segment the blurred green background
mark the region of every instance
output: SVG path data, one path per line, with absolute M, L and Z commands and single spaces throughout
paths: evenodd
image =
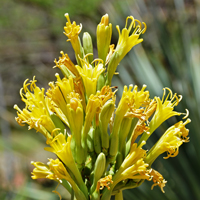
M 199 131 L 200 119 L 200 19 L 200 0 L 194 0 L 104 0 L 0 0 L 0 15 L 0 134 L 0 199 L 7 200 L 55 200 L 59 197 L 51 192 L 57 186 L 54 182 L 43 180 L 31 180 L 30 175 L 32 168 L 30 161 L 38 161 L 47 162 L 47 158 L 52 157 L 50 153 L 44 151 L 45 139 L 33 130 L 28 132 L 26 127 L 20 127 L 14 120 L 16 113 L 13 108 L 13 104 L 18 104 L 21 109 L 25 105 L 20 101 L 19 91 L 26 78 L 32 79 L 35 74 L 38 81 L 38 86 L 48 88 L 48 82 L 55 80 L 56 69 L 51 69 L 54 65 L 54 59 L 59 57 L 61 50 L 69 54 L 70 58 L 75 62 L 71 44 L 66 42 L 66 36 L 62 33 L 66 20 L 63 13 L 69 12 L 71 20 L 83 25 L 83 32 L 88 31 L 91 35 L 96 49 L 95 35 L 97 26 L 103 14 L 108 13 L 110 17 L 110 21 L 113 25 L 113 34 L 112 43 L 116 44 L 118 39 L 118 33 L 115 27 L 118 23 L 121 29 L 124 27 L 126 16 L 131 15 L 147 24 L 147 32 L 142 36 L 144 42 L 134 47 L 120 64 L 118 68 L 119 75 L 114 78 L 113 84 L 119 87 L 118 95 L 121 96 L 123 85 L 133 83 L 140 87 L 145 83 L 152 96 L 162 96 L 162 87 L 170 87 L 172 91 L 183 95 L 183 99 L 176 110 L 184 112 L 185 107 L 189 109 L 192 122 L 187 126 L 190 130 L 190 143 L 183 144 L 177 157 L 164 160 L 161 156 L 155 163 L 153 167 L 161 173 L 167 181 L 164 195 L 158 186 L 151 190 L 152 182 L 146 182 L 136 189 L 124 191 L 124 199 L 143 200 L 186 200 L 191 199 L 200 200 L 200 135 Z M 171 118 L 148 141 L 147 149 L 155 143 L 166 128 L 182 118 Z M 63 196 L 63 200 L 70 199 L 61 186 L 57 189 Z

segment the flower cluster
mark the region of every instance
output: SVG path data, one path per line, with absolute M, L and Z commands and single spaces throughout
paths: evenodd
M 16 104 L 14 107 L 17 111 L 16 121 L 22 126 L 28 124 L 29 129 L 35 129 L 46 137 L 46 150 L 53 153 L 58 157 L 55 159 L 49 159 L 47 164 L 39 162 L 31 162 L 35 167 L 32 173 L 32 179 L 45 178 L 54 180 L 63 185 L 67 189 L 69 193 L 73 193 L 78 200 L 99 199 L 105 200 L 110 199 L 112 195 L 116 195 L 125 189 L 138 187 L 144 180 L 153 181 L 153 187 L 157 185 L 163 190 L 166 182 L 162 175 L 150 166 L 160 154 L 167 153 L 167 158 L 172 157 L 177 155 L 181 144 L 188 141 L 188 134 L 189 130 L 185 128 L 185 125 L 190 122 L 187 111 L 184 117 L 185 122 L 181 121 L 167 129 L 155 145 L 148 151 L 143 148 L 148 139 L 161 124 L 172 116 L 178 116 L 184 114 L 173 110 L 181 100 L 181 95 L 173 94 L 170 89 L 164 88 L 162 100 L 158 97 L 150 98 L 150 94 L 145 85 L 139 90 L 137 86 L 130 85 L 124 87 L 123 94 L 117 106 L 116 103 L 116 97 L 117 87 L 111 85 L 111 81 L 114 74 L 119 63 L 128 52 L 137 44 L 144 40 L 138 37 L 146 31 L 146 24 L 135 19 L 131 16 L 127 17 L 125 26 L 121 32 L 118 25 L 119 38 L 116 48 L 111 44 L 112 27 L 107 14 L 102 17 L 101 21 L 97 27 L 97 42 L 98 58 L 93 59 L 93 48 L 91 36 L 87 33 L 83 34 L 82 43 L 79 37 L 82 27 L 75 22 L 71 23 L 68 13 L 66 14 L 67 22 L 64 28 L 64 34 L 68 37 L 67 41 L 70 41 L 74 50 L 77 63 L 76 65 L 70 60 L 69 56 L 61 51 L 61 56 L 55 63 L 62 73 L 62 78 L 57 72 L 55 76 L 57 80 L 49 83 L 49 89 L 45 92 L 44 88 L 40 89 L 36 84 L 35 76 L 32 81 L 25 80 L 23 87 L 20 91 L 21 97 L 25 104 L 25 108 L 22 111 Z

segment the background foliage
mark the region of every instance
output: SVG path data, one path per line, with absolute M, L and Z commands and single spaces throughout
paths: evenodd
M 124 191 L 125 199 L 158 200 L 200 199 L 199 187 L 200 183 L 200 150 L 199 146 L 200 142 L 199 126 L 200 118 L 200 36 L 200 4 L 198 0 L 128 0 L 124 1 L 116 0 L 72 0 L 1 0 L 0 15 L 0 33 L 1 37 L 0 48 L 0 164 L 0 199 L 11 200 L 59 199 L 56 195 L 52 194 L 51 190 L 55 189 L 55 183 L 45 180 L 34 181 L 30 179 L 30 173 L 33 169 L 30 165 L 30 160 L 46 162 L 46 158 L 53 156 L 43 150 L 45 141 L 42 135 L 18 126 L 14 119 L 16 115 L 13 106 L 16 102 L 22 109 L 24 106 L 20 99 L 19 90 L 26 78 L 32 79 L 35 74 L 39 86 L 47 88 L 49 81 L 55 80 L 56 69 L 52 69 L 54 59 L 58 57 L 61 50 L 69 54 L 70 58 L 75 61 L 70 43 L 65 43 L 66 37 L 62 33 L 65 22 L 64 13 L 68 12 L 72 20 L 83 24 L 83 32 L 88 31 L 92 35 L 95 49 L 96 47 L 95 39 L 96 27 L 102 15 L 108 13 L 110 17 L 110 21 L 113 25 L 113 36 L 112 43 L 117 44 L 118 35 L 115 25 L 119 24 L 122 29 L 125 23 L 126 16 L 131 15 L 147 24 L 147 31 L 143 36 L 144 42 L 133 48 L 121 63 L 117 70 L 121 73 L 113 81 L 113 85 L 117 85 L 119 89 L 118 93 L 120 97 L 125 84 L 136 84 L 140 87 L 145 83 L 152 96 L 162 96 L 162 87 L 170 87 L 172 91 L 183 95 L 183 99 L 177 110 L 183 112 L 185 108 L 189 109 L 192 122 L 189 126 L 191 141 L 180 148 L 180 154 L 176 157 L 165 160 L 161 157 L 154 163 L 154 168 L 160 172 L 168 182 L 164 194 L 156 187 L 151 192 L 151 183 L 146 181 L 143 185 L 136 189 Z M 151 147 L 168 126 L 181 119 L 172 118 L 153 135 L 148 142 L 147 148 Z M 65 199 L 70 198 L 61 187 L 57 189 Z

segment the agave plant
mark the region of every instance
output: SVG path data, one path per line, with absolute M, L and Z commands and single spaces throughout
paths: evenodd
M 173 110 L 181 102 L 182 96 L 172 92 L 169 88 L 164 87 L 162 98 L 157 97 L 151 98 L 150 94 L 145 85 L 139 90 L 137 85 L 124 86 L 121 99 L 118 104 L 116 103 L 117 85 L 112 86 L 112 79 L 120 62 L 133 47 L 144 40 L 140 38 L 147 28 L 146 24 L 130 16 L 127 17 L 125 26 L 122 30 L 117 26 L 119 37 L 116 47 L 111 44 L 112 28 L 108 15 L 104 15 L 97 27 L 96 35 L 97 41 L 98 58 L 93 59 L 93 46 L 90 34 L 85 32 L 81 41 L 79 37 L 83 26 L 70 21 L 69 15 L 65 14 L 67 21 L 64 31 L 74 50 L 77 63 L 73 63 L 67 54 L 61 51 L 61 57 L 55 61 L 56 67 L 60 69 L 63 75 L 55 74 L 57 81 L 49 83 L 49 88 L 45 93 L 45 89 L 37 86 L 35 76 L 32 81 L 25 80 L 23 87 L 20 91 L 20 95 L 26 106 L 21 110 L 17 105 L 13 106 L 17 111 L 16 121 L 22 126 L 28 123 L 29 129 L 33 128 L 45 136 L 47 145 L 46 150 L 56 154 L 56 159 L 49 158 L 47 164 L 39 162 L 31 162 L 35 167 L 32 173 L 32 179 L 45 178 L 54 180 L 66 188 L 73 198 L 80 200 L 92 199 L 96 200 L 100 199 L 105 200 L 110 199 L 113 194 L 117 200 L 123 199 L 122 190 L 139 187 L 145 180 L 153 181 L 152 188 L 158 185 L 163 193 L 166 181 L 163 177 L 152 165 L 159 155 L 167 152 L 165 159 L 178 155 L 180 145 L 188 141 L 188 130 L 185 126 L 191 121 L 188 117 L 189 112 L 184 113 Z M 167 129 L 156 143 L 148 150 L 144 145 L 149 142 L 149 138 L 162 123 L 171 117 L 183 115 L 184 120 L 176 123 Z M 57 194 L 61 197 L 59 193 L 55 190 Z

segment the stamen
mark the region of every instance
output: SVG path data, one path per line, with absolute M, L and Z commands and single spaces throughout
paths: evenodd
M 139 20 L 135 19 L 136 23 L 137 21 L 140 27 L 141 30 L 142 28 L 142 24 Z M 138 25 L 137 24 L 137 26 L 138 26 Z
M 140 25 L 137 25 L 135 29 L 132 34 L 138 34 L 136 33 L 140 31 Z
M 189 115 L 189 110 L 188 109 L 184 109 L 186 110 L 185 116 L 181 119 L 186 119 Z
M 127 29 L 128 19 L 131 19 L 132 20 L 129 26 L 128 31 L 129 32 L 130 32 L 134 24 L 135 27 L 135 21 L 133 16 L 128 16 L 126 19 L 125 29 L 126 27 Z
M 145 22 L 143 22 L 141 23 L 145 26 L 144 27 L 141 32 L 142 32 L 143 35 L 146 31 L 147 29 L 147 26 Z
M 97 64 L 96 64 L 98 61 L 98 65 L 100 63 L 104 64 L 103 63 L 103 60 L 99 58 L 94 59 L 91 63 L 92 65 L 95 61 L 95 67 Z
M 69 19 L 69 14 L 68 13 L 64 13 L 66 14 L 64 15 L 69 23 L 71 24 L 70 17 Z
M 172 89 L 170 89 L 167 87 L 164 88 L 168 90 L 170 95 L 170 100 L 172 98 L 173 94 L 171 90 Z
M 59 192 L 57 191 L 56 190 L 57 189 L 60 184 L 59 182 L 58 184 L 55 189 L 55 190 L 52 191 L 54 193 L 58 195 L 60 199 L 61 200 L 62 198 Z
M 31 83 L 27 83 L 29 79 L 26 79 L 23 84 L 24 91 L 27 92 L 27 88 L 30 84 Z
M 34 84 L 38 81 L 34 79 L 36 78 L 35 77 L 34 75 L 33 80 L 30 81 L 31 85 L 30 86 L 30 90 L 33 91 L 36 86 L 36 84 Z

